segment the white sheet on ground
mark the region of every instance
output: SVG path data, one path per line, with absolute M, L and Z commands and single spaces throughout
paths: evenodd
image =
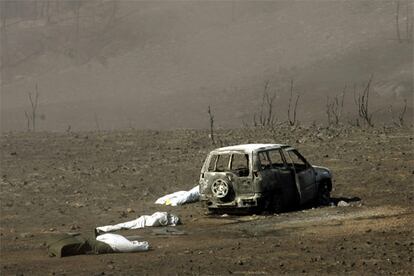
M 108 234 L 103 234 L 96 237 L 96 240 L 103 242 L 107 244 L 116 252 L 131 252 L 146 251 L 149 249 L 149 245 L 147 241 L 141 241 L 143 242 L 135 241 L 130 241 L 123 236 L 118 234 L 106 233 Z
M 175 206 L 198 201 L 200 196 L 199 191 L 199 187 L 198 185 L 188 191 L 181 191 L 175 192 L 171 194 L 166 195 L 156 200 L 155 203 L 156 204 L 168 205 Z
M 174 226 L 178 224 L 180 220 L 176 215 L 165 212 L 156 212 L 151 215 L 144 215 L 134 220 L 114 225 L 101 226 L 96 228 L 99 233 L 106 232 L 110 232 L 119 230 L 124 229 L 137 229 L 146 227 L 161 226 L 165 226 L 169 225 Z

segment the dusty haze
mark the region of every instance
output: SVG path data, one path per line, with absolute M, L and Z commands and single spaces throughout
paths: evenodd
M 37 130 L 83 130 L 137 128 L 167 129 L 176 128 L 208 128 L 207 106 L 211 104 L 217 127 L 236 127 L 252 123 L 253 115 L 260 105 L 264 86 L 268 80 L 271 90 L 277 93 L 275 104 L 277 120 L 286 121 L 290 81 L 294 80 L 294 93 L 301 93 L 298 109 L 298 120 L 304 123 L 326 122 L 325 106 L 327 96 L 339 95 L 346 85 L 344 121 L 354 120 L 356 113 L 353 97 L 354 90 L 362 90 L 369 78 L 373 76 L 370 106 L 375 124 L 390 122 L 397 117 L 406 99 L 408 104 L 406 122 L 412 119 L 413 71 L 413 1 L 215 1 L 50 1 L 1 1 L 1 131 L 20 131 L 28 129 L 24 111 L 30 112 L 29 92 L 34 93 L 37 84 L 39 97 Z

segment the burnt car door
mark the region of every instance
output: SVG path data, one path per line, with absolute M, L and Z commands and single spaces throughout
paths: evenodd
M 254 188 L 252 186 L 252 176 L 250 172 L 250 163 L 251 163 L 249 155 L 244 153 L 232 153 L 230 163 L 230 170 L 235 176 L 233 180 L 236 192 L 236 194 L 242 194 L 246 195 L 254 192 Z
M 304 203 L 309 201 L 313 199 L 315 195 L 316 191 L 316 175 L 314 169 L 298 151 L 292 148 L 284 149 L 285 156 L 288 166 L 294 170 L 295 176 L 296 185 L 298 188 L 300 199 L 300 203 Z
M 297 189 L 295 181 L 295 174 L 293 169 L 288 166 L 280 148 L 267 151 L 272 165 L 272 170 L 277 178 L 276 188 L 281 190 L 283 197 L 283 202 L 284 206 L 289 206 L 294 205 L 297 201 Z
M 275 188 L 277 181 L 277 174 L 272 168 L 272 164 L 269 158 L 268 153 L 267 151 L 261 151 L 257 153 L 258 161 L 258 169 L 257 176 L 261 178 L 261 187 L 258 187 L 258 192 L 265 193 L 263 194 L 269 195 L 272 193 Z

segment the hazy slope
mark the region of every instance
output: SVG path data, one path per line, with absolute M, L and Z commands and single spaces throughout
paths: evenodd
M 75 59 L 47 49 L 41 54 L 14 68 L 9 81 L 2 86 L 1 121 L 3 130 L 25 128 L 24 109 L 29 110 L 27 94 L 38 83 L 40 94 L 39 112 L 45 114 L 45 120 L 39 123 L 42 129 L 65 130 L 69 125 L 77 129 L 129 127 L 162 128 L 187 127 L 207 127 L 206 107 L 211 103 L 218 124 L 224 126 L 238 126 L 244 121 L 251 121 L 252 114 L 259 103 L 265 81 L 269 80 L 279 96 L 276 105 L 278 118 L 285 119 L 288 87 L 290 80 L 295 79 L 296 91 L 302 91 L 299 114 L 299 120 L 306 121 L 323 119 L 326 95 L 340 92 L 344 85 L 362 87 L 370 75 L 374 75 L 374 106 L 382 113 L 391 101 L 396 106 L 400 106 L 404 98 L 412 99 L 412 43 L 396 41 L 395 3 L 386 1 L 275 1 L 271 2 L 119 2 L 115 24 L 95 37 L 91 33 L 98 28 L 91 23 L 84 24 Z M 36 27 L 37 31 L 58 36 L 57 27 L 73 31 L 73 25 L 56 27 Z M 27 39 L 29 29 L 15 29 L 15 41 Z M 405 36 L 405 6 L 401 3 L 401 34 Z M 352 94 L 350 90 L 346 99 L 348 112 L 353 112 Z M 54 43 L 59 39 L 51 38 Z

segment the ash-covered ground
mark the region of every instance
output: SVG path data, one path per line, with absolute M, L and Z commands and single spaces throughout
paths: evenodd
M 358 128 L 348 127 L 329 129 L 315 126 L 291 128 L 282 126 L 271 130 L 256 128 L 217 131 L 220 145 L 212 145 L 207 131 L 197 130 L 156 131 L 135 130 L 111 132 L 49 133 L 8 133 L 1 136 L 1 275 L 212 275 L 339 274 L 411 274 L 413 270 L 414 240 L 414 185 L 413 128 Z M 194 187 L 197 183 L 202 162 L 210 150 L 221 145 L 265 142 L 290 144 L 298 148 L 311 163 L 331 168 L 334 176 L 333 199 L 349 201 L 350 207 L 337 207 L 306 208 L 278 215 L 208 216 L 198 203 L 176 207 L 156 206 L 153 201 L 165 194 Z M 84 255 L 62 258 L 48 258 L 44 242 L 47 237 L 65 232 L 92 233 L 95 227 L 130 220 L 142 215 L 165 210 L 181 216 L 183 224 L 170 231 L 163 231 L 158 228 L 124 231 L 119 233 L 149 241 L 151 248 L 149 252 L 100 255 Z

